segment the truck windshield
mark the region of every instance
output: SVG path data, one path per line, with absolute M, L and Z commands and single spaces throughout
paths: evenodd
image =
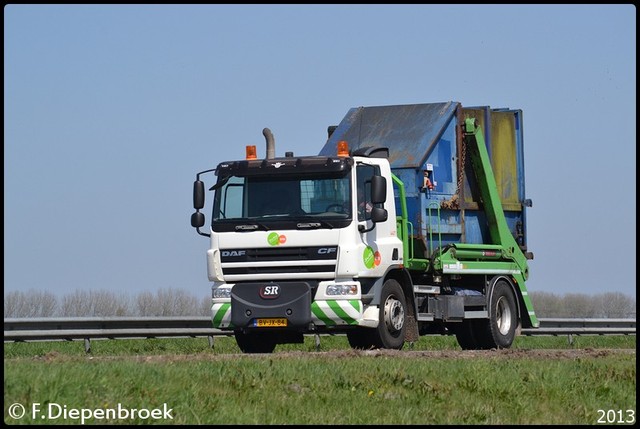
M 319 174 L 315 177 L 306 175 L 302 177 L 249 176 L 245 177 L 235 176 L 220 177 L 218 182 L 227 180 L 216 190 L 213 209 L 212 225 L 213 231 L 237 230 L 236 226 L 244 224 L 257 226 L 250 229 L 303 228 L 307 227 L 320 228 L 335 228 L 347 226 L 351 219 L 351 194 L 349 174 L 342 173 L 331 178 L 324 174 Z

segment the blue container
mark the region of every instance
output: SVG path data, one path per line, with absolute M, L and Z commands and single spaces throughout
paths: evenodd
M 492 242 L 471 163 L 464 149 L 461 126 L 466 118 L 475 117 L 483 132 L 508 226 L 522 250 L 526 252 L 526 228 L 525 207 L 531 204 L 525 197 L 522 116 L 522 110 L 492 109 L 488 106 L 464 107 L 458 102 L 435 103 L 351 108 L 332 134 L 319 154 L 324 156 L 335 155 L 338 141 L 346 140 L 351 150 L 366 146 L 389 147 L 389 159 L 393 173 L 404 183 L 406 190 L 408 219 L 412 226 L 416 245 L 425 247 L 416 249 L 415 257 L 421 257 L 420 251 L 428 258 L 436 246 L 452 243 L 497 244 Z M 422 191 L 426 171 L 433 188 Z M 396 209 L 401 209 L 396 195 Z

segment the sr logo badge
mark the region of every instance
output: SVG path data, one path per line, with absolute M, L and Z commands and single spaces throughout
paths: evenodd
M 262 286 L 260 289 L 259 294 L 261 298 L 266 299 L 274 299 L 278 297 L 279 295 L 279 286 L 277 285 L 269 285 L 267 286 Z

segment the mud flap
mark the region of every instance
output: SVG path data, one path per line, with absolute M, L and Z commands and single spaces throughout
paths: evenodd
M 419 337 L 419 332 L 418 325 L 414 316 L 412 315 L 407 315 L 405 322 L 406 323 L 405 338 L 405 342 L 414 342 L 418 341 Z

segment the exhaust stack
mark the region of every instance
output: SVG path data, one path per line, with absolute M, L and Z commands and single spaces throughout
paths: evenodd
M 266 142 L 266 159 L 271 159 L 275 158 L 275 142 L 273 134 L 269 128 L 264 128 L 263 131 L 263 135 L 265 136 Z

